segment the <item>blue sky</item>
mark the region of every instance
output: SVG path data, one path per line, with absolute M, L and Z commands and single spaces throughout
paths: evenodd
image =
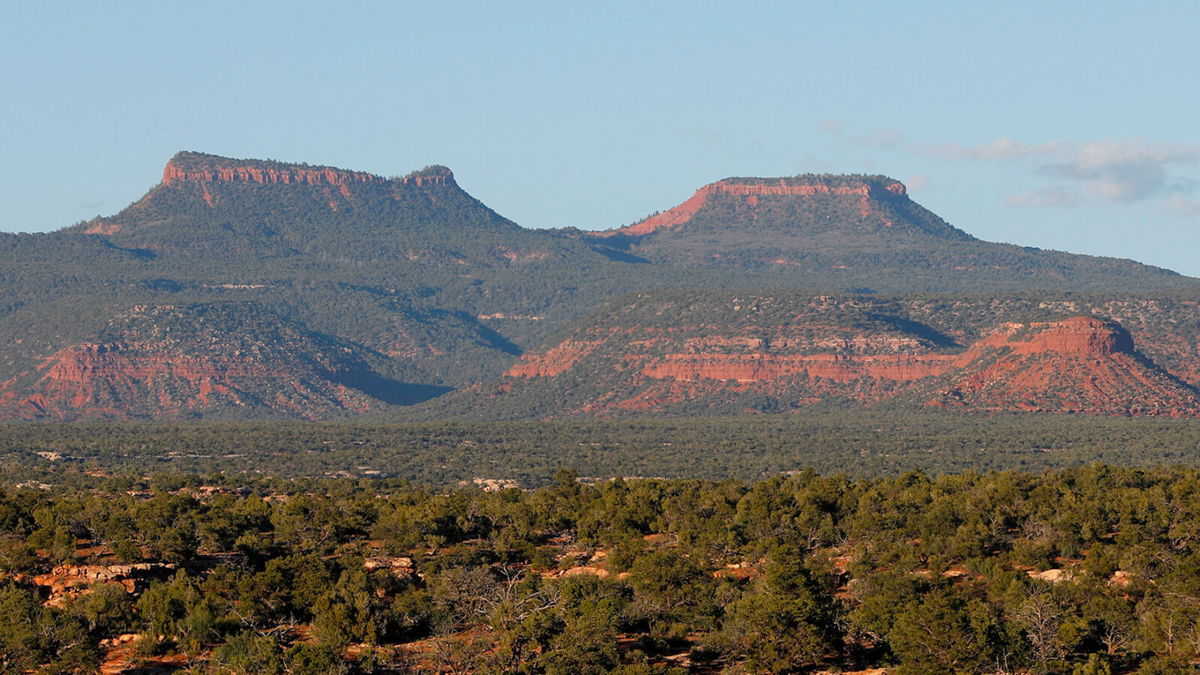
M 674 205 L 703 184 L 729 176 L 771 176 L 813 172 L 884 173 L 908 183 L 912 197 L 957 226 L 984 239 L 1136 259 L 1200 276 L 1200 39 L 1200 2 L 975 3 L 433 2 L 329 3 L 25 3 L 7 9 L 0 30 L 0 143 L 0 231 L 46 231 L 119 210 L 155 184 L 168 157 L 180 150 L 326 164 L 396 176 L 433 163 L 449 165 L 464 188 L 504 215 L 527 227 L 613 228 Z

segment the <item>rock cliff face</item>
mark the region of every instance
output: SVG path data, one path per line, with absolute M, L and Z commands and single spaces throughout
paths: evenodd
M 509 397 L 542 396 L 559 402 L 561 413 L 618 414 L 634 411 L 677 411 L 712 406 L 728 412 L 742 412 L 742 399 L 764 394 L 790 407 L 830 399 L 868 401 L 880 399 L 903 384 L 943 372 L 956 357 L 949 340 L 933 331 L 915 332 L 892 320 L 834 300 L 815 299 L 799 313 L 771 298 L 724 298 L 718 302 L 647 302 L 643 297 L 558 343 L 528 354 L 507 371 L 497 393 L 499 401 Z M 549 393 L 559 387 L 569 387 L 569 392 Z
M 954 357 L 940 354 L 915 355 L 911 354 L 846 356 L 834 354 L 806 355 L 774 355 L 767 352 L 741 355 L 710 355 L 670 354 L 642 368 L 641 373 L 650 378 L 660 379 L 671 378 L 678 381 L 725 380 L 740 383 L 765 383 L 791 376 L 828 379 L 834 382 L 845 383 L 866 378 L 899 382 L 913 381 L 940 374 Z
M 97 584 L 119 584 L 125 592 L 132 594 L 144 591 L 153 581 L 167 578 L 176 568 L 176 564 L 155 562 L 111 565 L 60 565 L 53 568 L 50 573 L 31 577 L 32 584 L 46 588 L 49 597 L 45 605 L 58 608 L 64 608 L 74 599 L 89 592 Z
M 461 198 L 466 195 L 459 189 L 450 168 L 434 165 L 396 179 L 327 166 L 314 166 L 263 160 L 236 159 L 192 152 L 180 152 L 170 159 L 163 170 L 161 182 L 141 199 L 114 217 L 97 219 L 82 226 L 82 232 L 121 238 L 178 221 L 202 225 L 212 210 L 225 209 L 220 222 L 225 225 L 230 220 L 260 220 L 275 207 L 293 215 L 322 210 L 337 213 L 366 208 L 384 210 L 393 216 L 396 202 L 420 202 L 437 201 L 438 194 L 455 193 Z
M 568 340 L 533 358 L 523 360 L 514 365 L 505 372 L 505 376 L 521 378 L 544 377 L 553 377 L 571 369 L 581 359 L 586 356 L 597 346 L 603 343 L 599 340 L 585 341 Z
M 1082 315 L 1050 321 L 996 321 L 1007 313 L 1028 313 L 1032 305 L 1015 301 L 948 301 L 944 306 L 916 300 L 898 303 L 867 298 L 796 297 L 665 296 L 640 297 L 599 317 L 564 340 L 527 354 L 509 370 L 494 391 L 479 390 L 469 395 L 493 398 L 492 408 L 531 406 L 543 415 L 709 412 L 777 411 L 840 401 L 957 407 L 967 409 L 1147 416 L 1200 415 L 1200 398 L 1194 386 L 1165 371 L 1135 349 L 1133 335 L 1115 320 Z M 1110 311 L 1125 311 L 1143 335 L 1156 336 L 1160 345 L 1170 343 L 1175 354 L 1187 354 L 1193 345 L 1144 322 L 1157 319 L 1154 312 L 1130 304 L 1109 306 Z M 914 319 L 952 321 L 940 328 Z M 1188 324 L 1180 313 L 1167 324 Z M 1196 316 L 1199 308 L 1187 304 L 1187 316 Z
M 161 184 L 167 186 L 182 182 L 239 182 L 263 184 L 299 184 L 340 186 L 357 183 L 386 183 L 387 179 L 367 173 L 342 170 L 329 167 L 310 167 L 290 165 L 266 166 L 249 163 L 239 165 L 223 163 L 206 163 L 197 160 L 187 161 L 180 154 L 168 162 L 163 172 Z
M 158 413 L 172 418 L 190 410 L 198 412 L 219 405 L 245 406 L 258 402 L 248 389 L 248 379 L 267 380 L 272 376 L 271 370 L 282 365 L 218 354 L 208 358 L 158 348 L 141 341 L 132 343 L 81 344 L 61 350 L 47 358 L 31 393 L 23 397 L 15 396 L 8 403 L 19 416 L 32 419 L 44 417 L 91 419 L 135 419 L 152 404 Z M 277 397 L 273 405 L 286 407 L 311 399 L 320 399 L 297 382 L 298 400 L 291 401 L 285 396 Z M 350 403 L 349 392 L 336 392 L 329 403 L 340 406 Z M 363 401 L 357 401 L 360 408 L 366 408 Z
M 1119 353 L 1134 354 L 1133 338 L 1117 321 L 1080 316 L 1056 322 L 1043 322 L 1024 325 L 1017 323 L 1007 325 L 978 342 L 968 351 L 968 355 L 975 356 L 984 351 L 996 348 L 1006 348 L 1019 355 L 1042 354 L 1060 354 L 1099 358 Z
M 413 185 L 418 187 L 441 186 L 457 186 L 452 171 L 447 167 L 438 165 L 434 165 L 412 173 L 400 179 L 399 182 L 406 185 Z
M 973 345 L 957 361 L 956 368 L 947 374 L 929 404 L 982 409 L 1148 416 L 1194 416 L 1200 413 L 1200 393 L 1135 351 L 1132 337 L 1118 322 L 1090 317 L 1075 317 L 1061 321 L 1006 325 Z
M 752 208 L 758 206 L 760 197 L 779 197 L 802 198 L 815 196 L 849 198 L 861 215 L 870 215 L 873 200 L 907 194 L 905 186 L 900 182 L 883 178 L 853 180 L 848 183 L 815 177 L 792 178 L 763 179 L 728 178 L 702 187 L 690 198 L 678 206 L 629 226 L 603 233 L 607 235 L 622 234 L 633 236 L 644 236 L 662 229 L 675 227 L 689 222 L 701 210 L 724 197 L 739 197 L 744 204 Z

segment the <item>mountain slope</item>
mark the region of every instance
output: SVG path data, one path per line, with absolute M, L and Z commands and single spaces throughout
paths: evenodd
M 164 168 L 161 182 L 135 203 L 111 217 L 99 218 L 67 229 L 68 233 L 91 233 L 116 247 L 141 253 L 143 259 L 135 274 L 164 278 L 190 288 L 207 285 L 275 287 L 336 283 L 401 300 L 417 313 L 481 317 L 514 344 L 536 344 L 548 334 L 543 321 L 571 320 L 583 313 L 574 301 L 575 293 L 606 294 L 621 275 L 608 247 L 557 233 L 521 228 L 463 191 L 447 167 L 432 166 L 396 179 L 323 166 L 227 158 L 185 151 L 174 156 Z
M 595 236 L 652 262 L 708 268 L 728 274 L 732 270 L 753 270 L 759 281 L 797 289 L 797 279 L 815 289 L 841 291 L 863 289 L 894 293 L 920 291 L 984 291 L 1031 289 L 1117 289 L 1118 278 L 1126 289 L 1181 287 L 1195 282 L 1172 272 L 1126 260 L 1085 256 L 981 241 L 952 226 L 909 198 L 904 184 L 884 176 L 808 175 L 785 178 L 728 178 L 703 187 L 681 205 L 626 227 L 600 233 Z
M 1136 352 L 1132 337 L 1118 322 L 1090 317 L 1075 317 L 1061 321 L 1008 324 L 976 343 L 955 363 L 960 366 L 943 376 L 928 404 L 991 410 L 1012 410 L 1146 416 L 1194 416 L 1200 413 L 1200 393 Z
M 803 175 L 789 178 L 728 178 L 702 187 L 683 204 L 611 233 L 616 235 L 641 236 L 687 230 L 694 232 L 724 230 L 735 224 L 738 232 L 769 231 L 777 235 L 792 230 L 808 236 L 832 233 L 855 234 L 890 232 L 905 235 L 921 235 L 957 241 L 974 240 L 970 235 L 949 225 L 932 213 L 908 199 L 906 186 L 885 176 Z
M 541 392 L 509 407 L 511 416 L 588 411 L 677 410 L 706 413 L 785 408 L 806 401 L 875 401 L 967 348 L 1000 323 L 1089 314 L 1120 320 L 1153 360 L 1188 382 L 1200 382 L 1200 355 L 1183 347 L 1180 331 L 1196 322 L 1143 331 L 1142 311 L 1113 295 L 1095 312 L 1079 308 L 1020 314 L 1009 301 L 946 303 L 964 293 L 989 294 L 1007 290 L 1063 291 L 1197 288 L 1197 280 L 1128 261 L 1031 250 L 976 240 L 910 200 L 902 184 L 882 176 L 812 176 L 727 179 L 704 188 L 684 205 L 625 229 L 603 233 L 522 229 L 465 192 L 447 167 L 432 166 L 395 179 L 346 169 L 183 152 L 170 159 L 157 186 L 122 212 L 45 235 L 0 235 L 0 380 L 8 397 L 0 416 L 87 417 L 109 408 L 113 417 L 159 418 L 195 415 L 327 417 L 415 401 L 425 395 L 393 394 L 390 384 L 356 389 L 339 378 L 345 372 L 425 387 L 419 393 L 484 386 L 511 368 L 504 381 L 517 390 Z M 567 329 L 605 303 L 632 293 L 650 294 L 645 309 L 677 289 L 738 292 L 730 297 L 800 297 L 823 291 L 935 291 L 948 294 L 935 301 L 861 299 L 820 309 L 788 298 L 792 318 L 712 313 L 700 296 L 653 318 L 631 313 L 600 313 L 600 326 Z M 571 386 L 562 385 L 578 368 L 542 377 L 592 342 L 578 362 L 596 371 Z M 242 317 L 228 336 L 211 321 L 181 318 L 222 309 Z M 202 380 L 241 393 L 194 405 Z M 343 344 L 365 365 L 311 366 L 334 361 Z M 467 395 L 437 410 L 477 414 Z M 556 351 L 547 338 L 566 329 L 576 336 Z M 620 345 L 620 335 L 641 335 L 639 344 Z M 297 398 L 291 381 L 303 382 L 309 396 Z M 160 320 L 172 333 L 151 339 Z M 540 344 L 547 346 L 514 365 L 520 355 Z M 194 373 L 173 368 L 178 363 L 195 363 Z M 1150 304 L 1176 302 L 1159 293 Z M 279 377 L 252 379 L 272 368 Z M 42 400 L 41 411 L 19 403 Z M 637 383 L 615 376 L 636 373 Z
M 0 383 L 0 409 L 6 416 L 27 419 L 97 420 L 160 419 L 209 415 L 258 416 L 263 414 L 310 419 L 370 411 L 384 403 L 410 403 L 445 391 L 393 381 L 375 370 L 382 358 L 358 346 L 309 331 L 255 305 L 226 304 L 138 306 L 116 317 L 88 340 L 71 344 L 49 355 L 38 366 Z
M 425 415 L 505 418 L 648 414 L 720 414 L 785 411 L 813 405 L 878 404 L 954 406 L 971 409 L 1139 415 L 1197 415 L 1200 411 L 1195 385 L 1169 373 L 1133 348 L 1133 337 L 1115 321 L 1071 315 L 1082 309 L 1123 316 L 1164 363 L 1195 363 L 1197 356 L 1196 328 L 1200 323 L 1200 302 L 1109 298 L 1079 299 L 825 296 L 713 293 L 641 294 L 612 303 L 537 350 L 529 352 L 495 384 L 476 386 L 424 405 Z M 1046 321 L 1028 321 L 1029 316 L 1047 317 Z
M 519 260 L 539 252 L 509 249 L 514 243 L 547 242 L 502 217 L 460 189 L 448 167 L 432 166 L 395 179 L 329 167 L 256 160 L 238 160 L 184 151 L 173 157 L 164 168 L 161 182 L 137 202 L 113 216 L 81 224 L 74 229 L 83 233 L 103 235 L 115 243 L 162 253 L 183 252 L 211 255 L 249 253 L 260 256 L 312 255 L 320 259 L 364 261 L 480 263 Z

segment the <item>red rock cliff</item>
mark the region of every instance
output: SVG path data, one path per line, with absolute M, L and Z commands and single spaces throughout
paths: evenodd
M 1144 416 L 1194 416 L 1200 409 L 1200 399 L 1192 389 L 1136 354 L 1130 334 L 1117 322 L 1081 316 L 1055 322 L 1007 325 L 979 341 L 957 359 L 955 371 L 948 374 L 948 383 L 927 404 L 988 410 L 1010 410 Z
M 241 160 L 190 152 L 180 152 L 169 161 L 163 171 L 162 184 L 167 185 L 184 182 L 217 183 L 295 184 L 342 187 L 357 184 L 387 184 L 393 180 L 366 172 L 352 171 L 326 166 L 312 166 L 260 160 Z M 447 167 L 435 165 L 412 173 L 397 180 L 401 184 L 421 187 L 455 185 L 453 174 Z
M 827 180 L 800 178 L 757 179 L 729 178 L 705 186 L 696 191 L 692 197 L 678 206 L 632 225 L 606 233 L 610 235 L 618 233 L 635 236 L 645 235 L 662 228 L 668 228 L 687 222 L 714 196 L 723 195 L 741 196 L 756 201 L 759 196 L 793 196 L 808 197 L 820 195 L 853 196 L 863 200 L 873 198 L 906 196 L 906 188 L 901 182 L 889 180 L 856 180 L 831 182 Z
M 1133 353 L 1134 347 L 1130 334 L 1117 322 L 1090 317 L 1079 316 L 1056 322 L 1046 322 L 1027 324 L 1010 324 L 977 342 L 962 358 L 969 360 L 975 358 L 981 351 L 989 348 L 1006 347 L 1014 353 L 1023 355 L 1048 353 L 1069 354 L 1100 357 L 1118 353 Z
M 412 173 L 400 179 L 400 182 L 407 185 L 414 185 L 418 187 L 456 185 L 452 171 L 447 167 L 438 165 L 434 165 Z
M 368 173 L 343 170 L 326 167 L 305 167 L 295 166 L 267 167 L 248 165 L 239 166 L 201 167 L 186 168 L 173 159 L 164 168 L 161 184 L 166 185 L 182 182 L 236 182 L 266 184 L 299 184 L 340 186 L 358 183 L 386 183 L 387 179 Z

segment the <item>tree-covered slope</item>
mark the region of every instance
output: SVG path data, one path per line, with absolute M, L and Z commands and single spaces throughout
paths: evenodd
M 1185 297 L 1136 298 L 1125 296 L 913 296 L 897 297 L 711 292 L 641 293 L 614 301 L 524 357 L 493 384 L 478 385 L 424 405 L 426 417 L 506 418 L 654 414 L 728 414 L 787 411 L 806 407 L 850 404 L 931 405 L 991 410 L 1194 416 L 1200 412 L 1195 365 L 1200 359 L 1196 339 L 1200 326 L 1200 303 Z
M 910 200 L 901 184 L 885 177 L 805 176 L 782 179 L 727 179 L 704 188 L 688 203 L 618 232 L 523 229 L 466 193 L 446 167 L 432 166 L 396 179 L 330 167 L 183 152 L 168 161 L 159 184 L 123 211 L 45 235 L 0 235 L 0 383 L 29 376 L 61 353 L 87 342 L 138 307 L 254 306 L 268 335 L 275 320 L 367 350 L 383 359 L 375 370 L 399 382 L 458 389 L 492 382 L 521 355 L 610 300 L 636 292 L 663 293 L 678 289 L 743 291 L 751 294 L 885 291 L 989 294 L 1009 288 L 1041 292 L 1196 288 L 1197 280 L 1127 261 L 1039 251 L 978 241 Z M 1200 377 L 1200 359 L 1168 349 L 1162 366 L 1193 383 Z M 184 322 L 176 324 L 177 349 L 196 350 L 203 340 L 223 338 Z M 95 370 L 95 388 L 121 390 L 105 370 Z M 410 398 L 378 391 L 369 408 Z M 142 416 L 175 416 L 177 411 L 138 404 Z M 274 410 L 251 405 L 230 409 L 230 414 L 276 414 Z M 824 323 L 839 330 L 858 327 L 850 317 L 833 317 Z M 65 405 L 52 406 L 54 418 L 75 416 Z M 712 400 L 700 396 L 690 406 L 708 411 Z M 741 410 L 741 400 L 726 401 L 715 409 Z M 836 397 L 861 398 L 865 393 L 839 390 Z M 984 316 L 979 326 L 994 327 L 997 316 Z M 303 415 L 341 414 L 334 407 Z M 947 333 L 961 349 L 968 344 Z M 879 329 L 904 332 L 906 325 Z
M 623 228 L 602 233 L 597 236 L 638 256 L 659 263 L 730 270 L 753 270 L 770 281 L 781 277 L 802 279 L 812 287 L 833 290 L 871 289 L 878 292 L 1019 290 L 1024 289 L 1128 290 L 1177 287 L 1193 284 L 1192 280 L 1169 271 L 1126 260 L 1079 255 L 977 240 L 910 199 L 904 184 L 884 176 L 802 175 L 788 178 L 729 178 L 704 186 L 683 204 Z
M 244 303 L 136 306 L 114 317 L 86 339 L 59 349 L 29 369 L 0 384 L 0 414 L 21 419 L 61 419 L 66 420 L 194 418 L 203 415 L 222 417 L 256 417 L 266 415 L 308 419 L 367 412 L 383 404 L 412 403 L 440 393 L 445 389 L 405 383 L 390 378 L 386 356 L 333 337 L 315 333 L 260 306 Z

